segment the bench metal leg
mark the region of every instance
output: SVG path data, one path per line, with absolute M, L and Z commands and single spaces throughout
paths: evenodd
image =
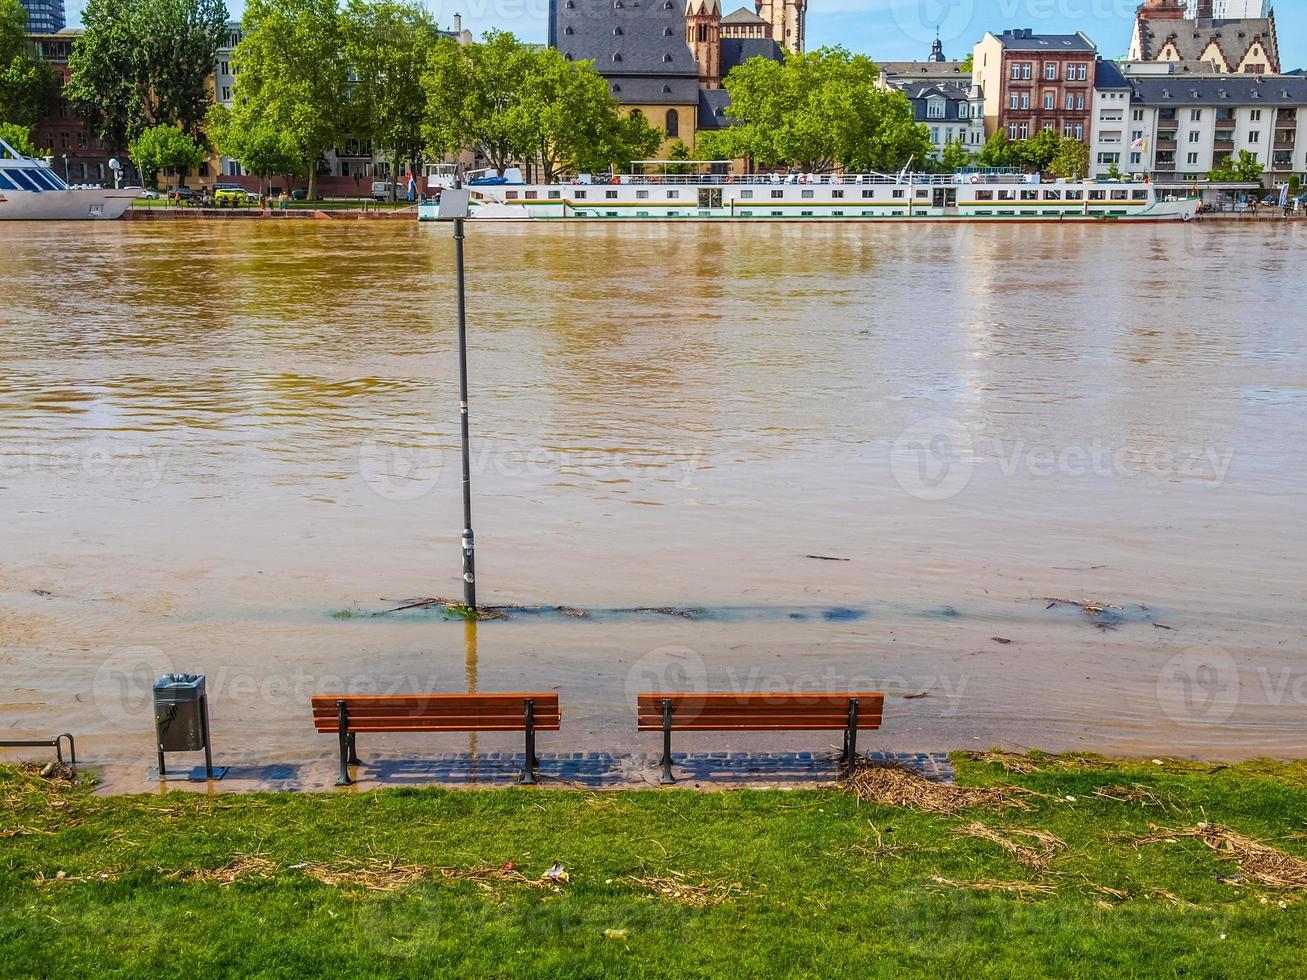
M 348 763 L 351 765 L 361 765 L 361 761 L 358 757 L 356 752 L 357 732 L 350 732 L 348 743 Z
M 535 751 L 534 708 L 534 700 L 528 697 L 525 701 L 525 756 L 523 773 L 519 781 L 521 785 L 536 785 L 535 769 L 538 764 Z
M 340 774 L 335 786 L 348 786 L 354 784 L 348 772 L 350 749 L 350 734 L 348 728 L 348 715 L 346 702 L 338 699 L 337 703 L 338 715 L 338 731 L 340 758 Z
M 853 697 L 849 703 L 848 726 L 845 735 L 845 754 L 846 776 L 851 779 L 855 772 L 857 757 L 857 732 L 859 708 L 859 699 Z
M 676 780 L 672 772 L 671 734 L 672 712 L 672 703 L 670 699 L 662 699 L 663 715 L 663 744 L 661 785 L 668 785 L 675 784 Z
M 71 767 L 75 769 L 77 763 L 76 760 L 75 745 L 73 737 L 70 733 L 65 732 L 58 735 L 54 739 L 57 761 L 64 762 L 61 746 L 62 739 L 66 739 L 68 743 L 68 749 L 69 755 L 68 762 Z

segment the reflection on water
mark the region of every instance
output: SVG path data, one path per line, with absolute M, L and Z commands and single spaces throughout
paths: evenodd
M 910 747 L 970 744 L 972 736 L 1075 742 L 1088 716 L 1121 745 L 1205 746 L 1212 733 L 1159 720 L 1155 685 L 1167 658 L 1194 645 L 1225 649 L 1250 679 L 1268 665 L 1296 670 L 1307 577 L 1302 486 L 1307 475 L 1307 345 L 1300 320 L 1302 231 L 1194 224 L 1189 226 L 469 226 L 474 494 L 482 599 L 534 606 L 880 609 L 870 618 L 735 617 L 719 624 L 504 623 L 468 628 L 463 679 L 450 674 L 458 627 L 430 622 L 307 625 L 293 610 L 384 607 L 393 597 L 458 594 L 460 515 L 451 243 L 444 227 L 340 222 L 210 224 L 7 227 L 0 316 L 0 496 L 6 516 L 0 553 L 0 666 L 18 677 L 0 725 L 44 728 L 72 702 L 87 732 L 111 734 L 86 692 L 100 650 L 146 645 L 182 666 L 306 675 L 409 672 L 448 689 L 572 685 L 586 732 L 625 731 L 619 668 L 668 643 L 691 645 L 712 679 L 759 664 L 790 679 L 860 670 L 889 682 L 909 669 L 968 678 L 975 700 L 931 725 L 924 700 L 907 704 L 922 724 L 885 729 Z M 1045 595 L 1165 609 L 1171 631 L 1136 622 L 1105 632 L 1063 616 L 1031 617 L 1031 602 Z M 1270 704 L 1261 692 L 1241 695 L 1235 719 L 1248 748 L 1291 745 L 1291 704 Z M 230 711 L 281 746 L 300 744 L 258 697 Z M 909 612 L 948 606 L 983 613 L 950 621 Z

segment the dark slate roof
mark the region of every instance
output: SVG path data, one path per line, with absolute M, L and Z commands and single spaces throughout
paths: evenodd
M 722 38 L 721 43 L 721 61 L 720 70 L 723 77 L 733 68 L 754 57 L 761 57 L 775 61 L 784 61 L 784 55 L 781 48 L 774 40 L 765 38 Z
M 1278 76 L 1222 75 L 1184 78 L 1136 78 L 1132 80 L 1133 100 L 1147 105 L 1166 106 L 1232 105 L 1307 106 L 1307 76 Z
M 1182 60 L 1198 60 L 1214 38 L 1221 47 L 1226 58 L 1232 60 L 1232 66 L 1237 66 L 1255 37 L 1259 35 L 1272 62 L 1279 62 L 1274 22 L 1271 18 L 1240 18 L 1242 19 L 1158 20 L 1143 19 L 1139 23 L 1142 52 L 1146 60 L 1154 60 L 1169 40 L 1174 40 Z
M 963 61 L 927 62 L 912 61 L 910 62 L 880 62 L 879 67 L 891 81 L 897 76 L 916 77 L 971 78 L 971 72 L 962 70 Z
M 768 21 L 759 16 L 756 12 L 746 7 L 742 7 L 723 17 L 721 23 L 725 25 L 767 25 Z
M 1007 49 L 1018 51 L 1032 51 L 1093 52 L 1097 50 L 1095 45 L 1082 33 L 1071 35 L 1036 34 L 1028 29 L 1008 30 L 995 36 Z
M 728 128 L 730 124 L 725 115 L 726 110 L 730 103 L 730 97 L 725 89 L 709 89 L 699 91 L 698 129 L 702 130 L 723 129 Z
M 1106 60 L 1100 60 L 1097 64 L 1095 79 L 1095 88 L 1102 90 L 1127 90 L 1131 89 L 1131 83 L 1124 75 L 1119 67 L 1114 61 Z
M 550 44 L 575 61 L 591 60 L 599 72 L 607 77 L 644 75 L 698 79 L 698 64 L 685 41 L 685 20 L 682 0 L 551 0 Z
M 969 87 L 949 82 L 933 82 L 931 83 L 911 83 L 898 86 L 908 97 L 912 105 L 916 122 L 948 122 L 961 120 L 960 106 L 969 102 Z M 928 117 L 926 112 L 931 96 L 945 99 L 945 116 Z

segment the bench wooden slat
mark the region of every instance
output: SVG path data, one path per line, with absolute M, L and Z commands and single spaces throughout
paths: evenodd
M 525 723 L 525 701 L 531 699 L 534 725 L 539 730 L 560 730 L 561 712 L 557 693 L 538 694 L 525 692 L 518 694 L 467 695 L 376 695 L 314 696 L 311 701 L 315 727 L 321 733 L 339 732 L 339 702 L 345 703 L 349 731 L 361 732 L 401 732 L 504 731 L 523 730 Z
M 673 730 L 692 731 L 765 730 L 841 730 L 847 728 L 850 698 L 859 700 L 858 730 L 874 730 L 880 727 L 883 711 L 883 694 L 876 692 L 854 692 L 846 695 L 779 694 L 674 695 L 670 694 L 640 694 L 637 699 L 637 727 L 642 731 L 663 729 L 663 700 L 671 701 L 671 726 Z

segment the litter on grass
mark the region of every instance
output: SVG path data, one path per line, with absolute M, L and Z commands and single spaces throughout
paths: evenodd
M 1055 835 L 1045 831 L 1023 828 L 1005 828 L 1000 831 L 978 822 L 974 822 L 956 832 L 962 835 L 986 840 L 998 845 L 1010 853 L 1020 865 L 1035 870 L 1044 871 L 1058 850 L 1066 850 L 1067 844 Z
M 697 908 L 704 908 L 720 904 L 744 892 L 743 884 L 690 876 L 676 871 L 672 871 L 664 875 L 631 876 L 626 880 L 675 903 Z
M 1155 832 L 1147 835 L 1116 835 L 1117 839 L 1124 840 L 1138 846 L 1160 843 L 1177 843 L 1184 838 L 1196 838 L 1216 853 L 1220 859 L 1236 862 L 1243 877 L 1267 887 L 1290 890 L 1307 891 L 1307 860 L 1274 847 L 1214 823 L 1200 823 L 1194 828 L 1175 830 L 1152 827 Z
M 1017 796 L 1034 795 L 1017 787 L 992 788 L 988 787 L 964 787 L 933 782 L 913 771 L 896 766 L 860 761 L 852 777 L 843 782 L 844 789 L 861 801 L 906 808 L 939 815 L 952 815 L 969 808 L 1008 808 L 1026 810 L 1031 807 Z

